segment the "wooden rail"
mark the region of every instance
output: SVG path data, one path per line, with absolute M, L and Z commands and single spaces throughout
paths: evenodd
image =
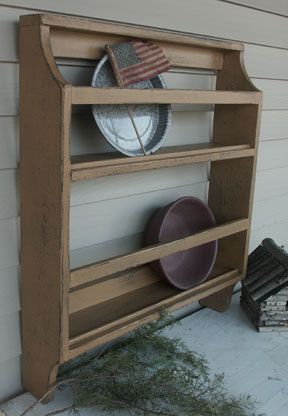
M 181 239 L 166 243 L 153 245 L 124 255 L 111 258 L 72 270 L 70 274 L 70 288 L 74 288 L 81 285 L 89 283 L 106 276 L 153 261 L 157 259 L 207 243 L 247 229 L 249 222 L 247 219 L 240 219 L 216 226 L 193 235 Z
M 195 145 L 177 146 L 163 148 L 154 155 L 137 157 L 119 157 L 118 153 L 110 153 L 98 155 L 85 155 L 72 157 L 71 172 L 71 181 L 78 181 L 97 178 L 99 177 L 123 174 L 133 172 L 157 169 L 169 167 L 181 166 L 194 163 L 208 162 L 247 157 L 253 157 L 255 150 L 251 148 L 248 144 L 230 146 L 212 145 L 207 145 L 204 144 L 196 146 Z
M 190 302 L 200 300 L 218 291 L 234 285 L 241 279 L 241 275 L 238 270 L 234 269 L 229 271 L 221 273 L 213 278 L 194 288 L 184 291 L 178 291 L 165 284 L 161 287 L 161 283 L 155 284 L 138 290 L 126 295 L 125 300 L 120 295 L 119 300 L 116 298 L 109 302 L 104 302 L 95 307 L 75 313 L 70 316 L 70 332 L 71 336 L 69 341 L 70 359 L 94 346 L 108 341 L 132 330 L 139 325 L 151 320 L 159 317 L 159 313 L 164 309 L 169 312 L 184 306 Z M 118 313 L 118 307 L 123 316 L 114 320 L 114 309 Z M 136 304 L 136 311 L 130 312 Z M 100 322 L 97 317 L 101 317 Z
M 255 104 L 259 104 L 261 97 L 261 93 L 248 91 L 211 91 L 172 89 L 132 89 L 84 87 L 72 87 L 72 104 L 78 105 L 99 104 L 169 104 Z

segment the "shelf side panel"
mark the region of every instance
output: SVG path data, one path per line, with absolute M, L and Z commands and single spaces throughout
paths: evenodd
M 217 221 L 226 221 L 239 215 L 244 216 L 249 219 L 249 225 L 247 231 L 237 235 L 232 236 L 224 241 L 219 246 L 219 251 L 223 254 L 222 258 L 226 258 L 226 265 L 234 264 L 237 259 L 240 271 L 245 275 L 247 261 L 252 208 L 259 130 L 262 95 L 251 82 L 244 67 L 243 58 L 243 52 L 225 52 L 223 69 L 217 73 L 216 90 L 235 90 L 258 91 L 259 97 L 259 101 L 257 105 L 248 104 L 241 106 L 216 105 L 214 113 L 213 143 L 219 145 L 237 145 L 244 142 L 255 149 L 254 157 L 216 162 L 211 163 L 208 203 L 214 214 Z
M 68 211 L 63 208 L 64 201 L 68 199 L 70 180 L 65 167 L 69 160 L 67 125 L 69 122 L 62 90 L 49 70 L 49 66 L 46 60 L 49 55 L 49 49 L 45 58 L 42 49 L 44 43 L 47 47 L 49 39 L 49 28 L 40 28 L 36 26 L 21 27 L 20 38 L 20 181 L 21 229 L 21 265 L 22 279 L 21 283 L 22 323 L 22 374 L 24 387 L 37 397 L 42 396 L 55 381 L 58 367 L 62 354 L 63 329 L 64 287 L 68 280 Z

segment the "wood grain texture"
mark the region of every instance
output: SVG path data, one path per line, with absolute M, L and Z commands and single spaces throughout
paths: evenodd
M 235 284 L 232 285 L 227 287 L 223 290 L 217 292 L 200 300 L 200 304 L 205 307 L 208 307 L 219 312 L 224 312 L 229 308 L 231 301 Z
M 259 104 L 260 96 L 259 92 L 231 91 L 201 91 L 169 89 L 152 89 L 154 90 L 132 89 L 102 88 L 85 87 L 72 87 L 72 104 L 76 105 L 99 104 L 144 104 L 149 103 L 154 104 L 163 104 L 167 103 L 176 104 Z
M 95 305 L 128 293 L 146 286 L 148 286 L 162 279 L 153 273 L 151 273 L 150 267 L 145 267 L 140 274 L 137 269 L 132 272 L 125 272 L 103 281 L 95 282 L 97 284 L 76 288 L 71 290 L 69 296 L 69 313 L 72 314 Z
M 118 35 L 143 39 L 170 42 L 175 44 L 186 45 L 215 49 L 243 50 L 243 45 L 238 43 L 219 41 L 208 39 L 201 39 L 183 34 L 166 30 L 160 30 L 149 28 L 140 27 L 135 25 L 121 24 L 114 22 L 104 22 L 100 20 L 81 19 L 77 18 L 50 14 L 45 14 L 41 15 L 36 15 L 24 16 L 21 19 L 21 25 L 46 25 L 55 28 L 85 32 L 99 33 Z
M 51 34 L 51 44 L 54 56 L 57 57 L 76 58 L 93 60 L 100 59 L 103 55 L 106 44 L 111 45 L 117 43 L 123 42 L 128 39 L 120 35 L 102 34 L 97 33 L 97 37 L 93 34 L 84 32 L 78 33 L 74 31 L 53 30 Z M 211 52 L 205 48 L 181 45 L 176 46 L 168 42 L 154 41 L 157 45 L 163 49 L 165 54 L 169 60 L 173 67 L 198 68 L 220 70 L 222 67 L 223 59 L 223 55 L 222 51 L 216 50 Z M 133 37 L 137 37 L 136 33 Z
M 157 169 L 174 166 L 181 166 L 193 163 L 199 163 L 216 161 L 228 159 L 234 159 L 246 157 L 253 157 L 255 151 L 249 148 L 248 144 L 233 146 L 222 146 L 200 145 L 182 146 L 163 148 L 156 154 L 149 156 L 143 156 L 135 158 L 115 158 L 112 154 L 98 155 L 89 155 L 72 158 L 72 170 L 71 177 L 72 181 L 86 180 L 103 176 L 115 175 L 133 172 Z
M 67 214 L 63 206 L 67 204 L 66 197 L 67 177 L 63 168 L 69 159 L 67 145 L 68 137 L 62 125 L 65 114 L 65 103 L 59 84 L 55 83 L 52 64 L 48 71 L 49 48 L 44 57 L 42 53 L 43 44 L 47 47 L 48 28 L 36 27 L 21 27 L 20 60 L 21 60 L 20 85 L 21 90 L 20 101 L 21 147 L 20 151 L 21 159 L 21 261 L 22 277 L 21 292 L 22 314 L 22 364 L 23 386 L 39 398 L 56 379 L 58 365 L 62 357 L 62 342 L 61 344 L 63 305 L 62 292 L 65 285 L 65 276 L 67 266 L 63 258 L 63 246 L 67 245 Z M 29 84 L 32 77 L 33 89 Z
M 255 148 L 255 157 L 250 159 L 240 159 L 233 161 L 229 160 L 211 164 L 208 203 L 215 216 L 216 222 L 232 220 L 232 218 L 243 217 L 249 218 L 249 224 L 246 231 L 219 241 L 218 254 L 221 258 L 222 263 L 228 267 L 237 264 L 237 268 L 245 275 L 247 264 L 248 249 L 250 234 L 250 230 L 256 169 L 256 161 L 260 124 L 261 98 L 258 106 L 239 106 L 236 110 L 229 107 L 216 105 L 214 113 L 213 143 L 226 144 L 227 142 L 236 144 L 245 137 L 246 141 Z M 216 89 L 246 89 L 252 91 L 257 89 L 248 78 L 243 61 L 243 54 L 233 52 L 225 55 L 223 69 L 217 76 Z M 220 293 L 203 299 L 203 304 L 217 310 L 222 311 L 230 305 L 233 287 L 229 287 Z

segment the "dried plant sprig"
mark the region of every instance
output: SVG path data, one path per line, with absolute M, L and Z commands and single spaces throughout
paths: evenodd
M 74 387 L 75 392 L 74 403 L 75 408 L 96 406 L 109 414 L 121 410 L 134 415 L 145 416 L 163 415 L 172 416 L 180 415 L 211 416 L 260 416 L 256 411 L 256 406 L 249 396 L 232 397 L 224 387 L 224 374 L 212 375 L 207 362 L 205 358 L 189 350 L 181 340 L 168 337 L 163 334 L 162 328 L 173 324 L 174 320 L 164 315 L 160 321 L 147 324 L 132 333 L 117 345 L 109 350 L 99 359 L 93 360 L 81 370 L 75 371 L 70 375 L 81 378 L 89 378 L 89 382 L 77 383 Z
M 84 407 L 95 407 L 109 414 L 125 410 L 127 414 L 143 416 L 221 416 L 261 416 L 257 411 L 255 402 L 248 396 L 240 396 L 236 397 L 229 394 L 225 387 L 223 374 L 212 375 L 207 362 L 205 358 L 189 350 L 181 340 L 168 337 L 163 334 L 162 328 L 173 324 L 175 320 L 163 315 L 160 321 L 147 324 L 129 335 L 116 345 L 86 363 L 81 367 L 72 369 L 60 382 L 73 386 L 74 398 L 70 409 L 77 412 Z

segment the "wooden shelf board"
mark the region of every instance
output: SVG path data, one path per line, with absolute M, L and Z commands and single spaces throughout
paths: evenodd
M 70 359 L 78 354 L 125 333 L 146 322 L 159 316 L 159 312 L 164 309 L 171 311 L 194 301 L 202 299 L 220 290 L 230 286 L 241 280 L 241 275 L 238 270 L 217 266 L 212 273 L 211 278 L 197 287 L 184 291 L 180 291 L 166 282 L 162 280 L 128 293 L 70 315 L 70 339 L 69 343 L 70 355 Z
M 254 156 L 254 149 L 247 144 L 242 144 L 231 146 L 227 146 L 212 144 L 195 144 L 193 145 L 172 146 L 160 149 L 157 153 L 147 156 L 131 157 L 119 156 L 118 152 L 100 154 L 96 155 L 87 155 L 73 156 L 71 159 L 71 181 L 77 181 L 91 179 L 104 176 L 108 176 L 122 174 L 139 171 L 150 170 L 196 163 L 209 162 L 213 161 Z
M 137 266 L 142 265 L 177 252 L 186 250 L 239 232 L 246 230 L 249 225 L 248 219 L 239 219 L 225 223 L 186 237 L 171 242 L 149 246 L 124 255 L 111 258 L 82 267 L 75 269 L 70 272 L 70 288 L 74 288 L 97 280 L 102 278 Z
M 150 28 L 133 24 L 112 22 L 88 18 L 82 19 L 75 17 L 51 14 L 33 14 L 20 17 L 21 26 L 30 25 L 46 25 L 52 28 L 68 31 L 69 29 L 73 31 L 82 32 L 94 33 L 98 35 L 104 34 L 126 36 L 131 39 L 137 38 L 158 41 L 163 41 L 175 44 L 192 46 L 224 50 L 243 50 L 243 44 L 238 42 L 213 40 L 202 37 L 194 37 L 189 34 L 170 30 Z
M 127 40 L 124 36 L 105 33 L 98 34 L 92 33 L 62 30 L 58 29 L 51 30 L 51 46 L 54 57 L 95 60 L 102 58 L 105 45 L 119 43 Z M 165 54 L 173 67 L 188 68 L 197 68 L 213 70 L 221 70 L 223 66 L 223 50 L 211 49 L 203 47 L 187 45 L 181 45 L 159 40 L 152 41 L 162 48 Z
M 71 88 L 72 104 L 76 105 L 103 104 L 150 104 L 187 104 L 259 104 L 261 97 L 261 93 L 252 91 L 210 91 L 179 89 L 155 89 L 103 88 L 99 88 L 84 86 L 75 86 L 67 85 L 67 88 Z

